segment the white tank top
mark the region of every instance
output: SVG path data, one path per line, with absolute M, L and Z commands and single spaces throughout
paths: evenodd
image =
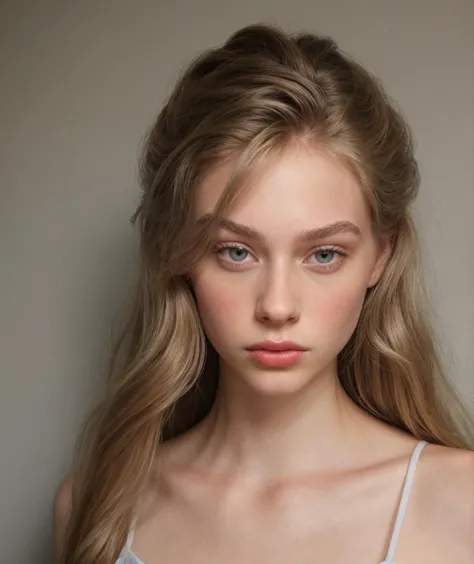
M 394 557 L 407 507 L 410 494 L 419 457 L 423 448 L 428 443 L 425 441 L 419 441 L 416 445 L 412 453 L 406 474 L 403 488 L 388 550 L 386 557 L 382 564 L 395 564 Z M 144 564 L 133 552 L 131 549 L 134 533 L 134 527 L 132 526 L 125 546 L 115 564 Z

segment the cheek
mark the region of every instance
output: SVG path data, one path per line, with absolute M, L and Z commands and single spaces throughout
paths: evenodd
M 324 298 L 318 305 L 315 315 L 320 319 L 325 329 L 331 329 L 334 331 L 346 333 L 350 336 L 355 328 L 361 311 L 366 290 L 365 287 L 361 288 L 356 288 L 352 285 L 339 288 L 330 293 L 326 294 Z
M 222 287 L 215 283 L 211 283 L 203 278 L 195 283 L 194 288 L 200 317 L 206 332 L 211 341 L 220 335 L 227 332 L 226 329 L 236 325 L 242 313 L 242 295 L 238 292 L 229 291 L 229 284 Z

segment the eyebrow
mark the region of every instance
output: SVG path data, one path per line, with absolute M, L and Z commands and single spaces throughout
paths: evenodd
M 352 233 L 360 237 L 361 233 L 360 228 L 350 221 L 340 221 L 317 228 L 303 231 L 298 235 L 297 240 L 301 242 L 307 242 L 317 240 L 341 233 Z M 238 235 L 258 241 L 265 241 L 264 235 L 255 229 L 243 224 L 238 223 L 227 218 L 218 218 L 217 221 L 218 228 L 224 229 L 232 232 Z M 212 213 L 206 213 L 196 221 L 198 225 L 205 223 L 212 218 L 217 219 Z

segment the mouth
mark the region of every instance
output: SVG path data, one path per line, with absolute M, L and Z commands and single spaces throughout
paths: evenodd
M 294 365 L 301 361 L 308 349 L 290 341 L 281 341 L 279 342 L 265 341 L 247 348 L 250 358 L 260 365 L 268 367 L 284 368 Z
M 292 341 L 271 341 L 267 340 L 254 344 L 247 348 L 247 350 L 252 351 L 260 350 L 264 351 L 275 352 L 300 351 L 307 351 L 308 349 Z

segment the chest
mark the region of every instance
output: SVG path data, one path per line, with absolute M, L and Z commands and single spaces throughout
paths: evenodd
M 266 505 L 263 501 L 258 507 L 234 506 L 216 504 L 212 507 L 189 504 L 177 504 L 165 506 L 137 532 L 134 544 L 134 550 L 146 564 L 152 564 L 192 562 L 196 564 L 288 564 L 292 563 L 305 564 L 325 563 L 342 564 L 379 564 L 384 561 L 390 536 L 395 504 L 383 499 L 366 499 L 362 506 L 343 499 L 338 503 L 325 503 L 323 496 L 314 496 L 306 493 L 303 497 L 294 496 L 279 503 L 273 500 Z
M 136 531 L 132 549 L 145 564 L 381 564 L 386 560 L 400 498 L 400 484 L 387 481 L 380 483 L 374 480 L 351 482 L 351 487 L 310 487 L 294 489 L 289 495 L 269 492 L 263 496 L 246 498 L 239 492 L 230 495 L 220 492 L 210 496 L 208 492 L 194 491 L 188 495 L 167 497 L 156 500 Z M 459 535 L 449 511 L 433 511 L 433 503 L 427 504 L 416 494 L 410 501 L 400 533 L 395 555 L 396 564 L 419 564 L 426 561 L 431 564 L 462 563 L 472 562 L 472 552 L 466 549 L 465 534 Z

